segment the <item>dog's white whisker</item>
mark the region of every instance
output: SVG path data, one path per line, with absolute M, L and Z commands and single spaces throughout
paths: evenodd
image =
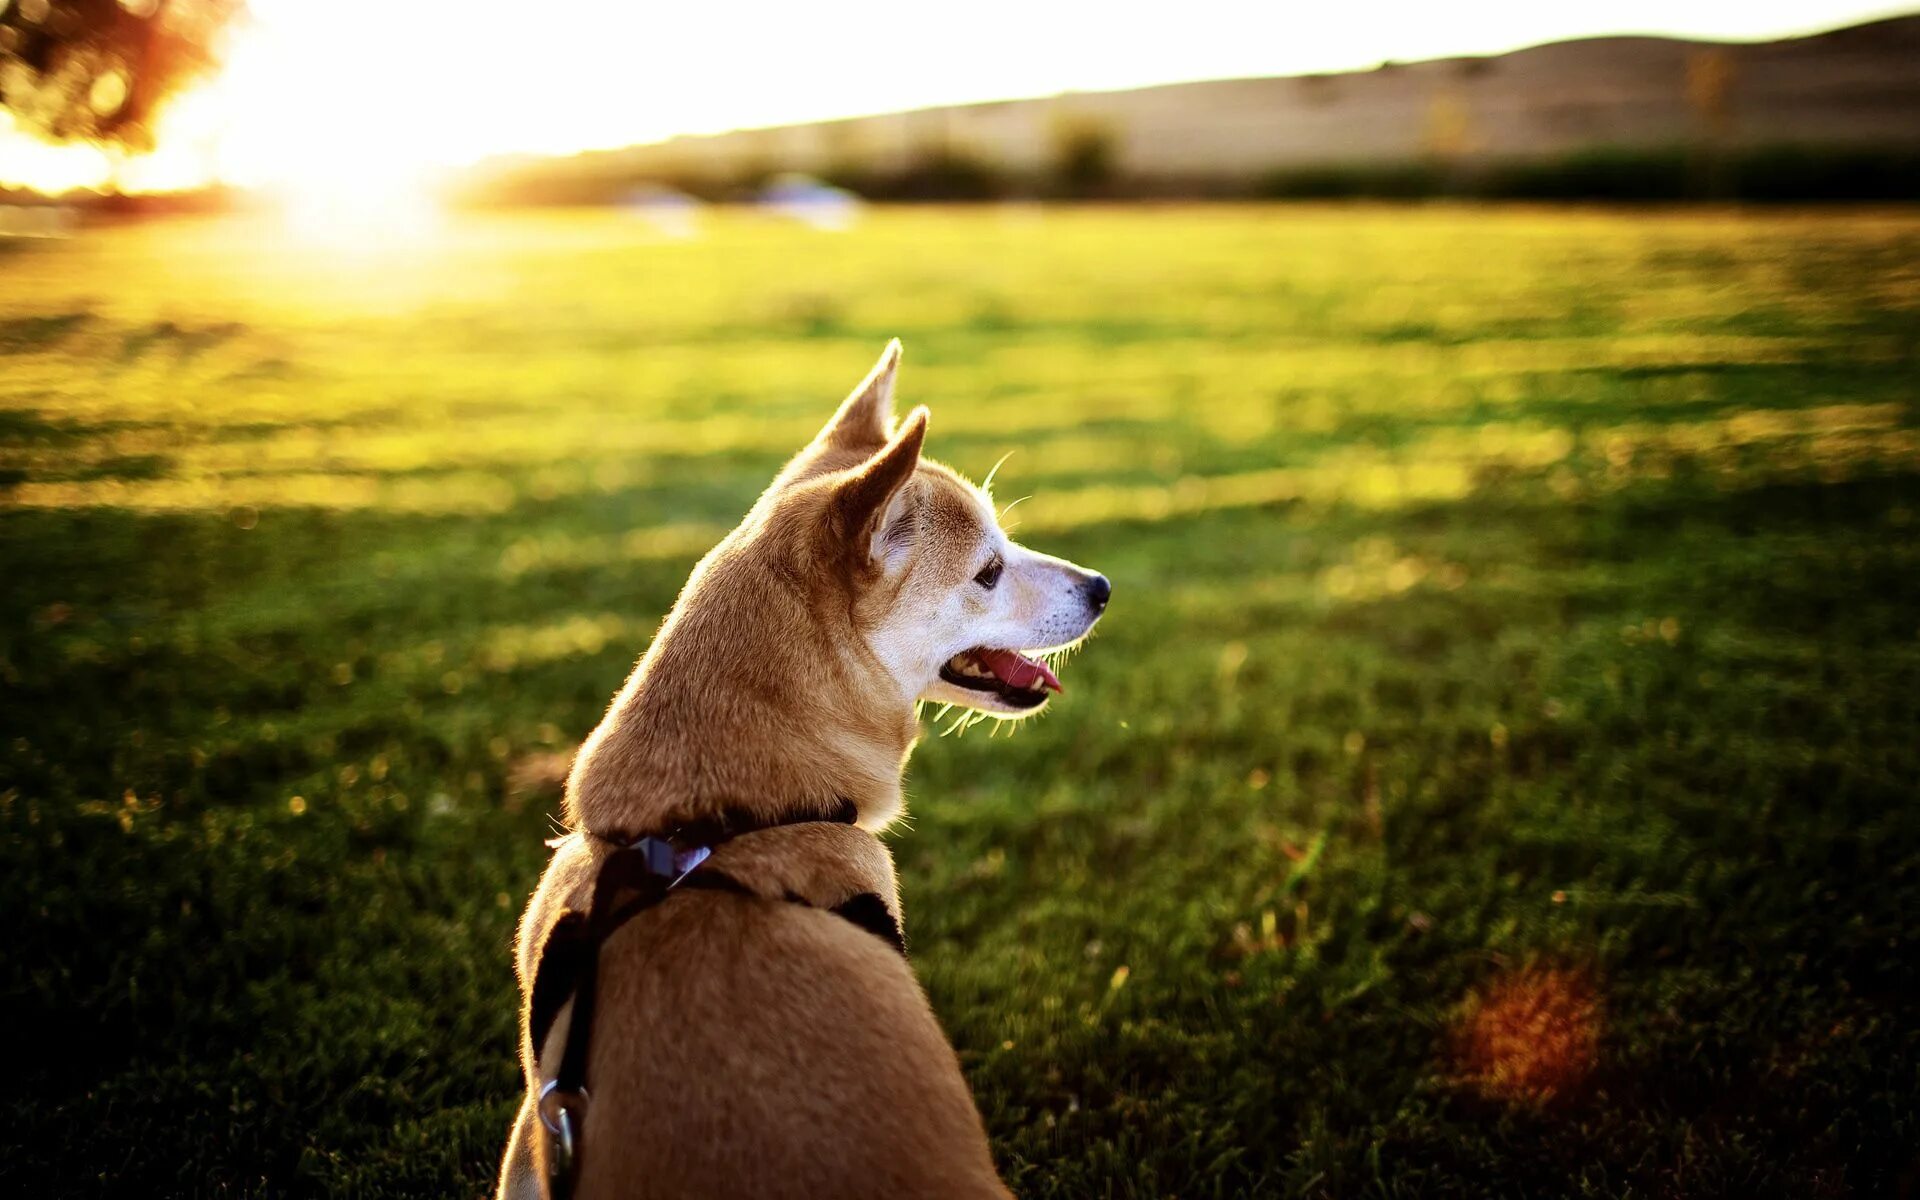
M 998 459 L 986 475 L 980 487 L 982 492 L 990 496 L 993 483 L 999 469 L 1013 456 L 1015 450 L 1009 450 Z
M 1017 523 L 1011 527 L 1006 526 L 1007 517 L 1016 507 L 1027 500 L 1032 498 L 1031 494 L 1014 499 L 999 510 L 999 518 L 1004 528 L 1009 532 L 1018 528 Z

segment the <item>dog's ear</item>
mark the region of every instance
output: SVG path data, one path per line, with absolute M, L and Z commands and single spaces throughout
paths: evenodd
M 832 449 L 871 451 L 887 444 L 893 421 L 892 405 L 896 378 L 901 355 L 901 344 L 897 338 L 891 340 L 868 375 L 843 402 L 833 417 L 815 438 L 815 443 Z
M 893 438 L 836 486 L 832 506 L 834 532 L 844 546 L 863 564 L 889 563 L 908 547 L 911 531 L 903 520 L 907 487 L 918 465 L 928 422 L 928 410 L 923 406 L 914 408 Z

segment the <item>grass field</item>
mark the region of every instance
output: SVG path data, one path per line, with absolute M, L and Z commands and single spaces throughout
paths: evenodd
M 915 964 L 970 1076 L 1007 1178 L 1023 1196 L 1899 1196 L 1920 1173 L 1920 213 L 1624 213 L 1368 207 L 884 213 L 839 236 L 730 217 L 679 243 L 612 215 L 470 219 L 395 248 L 302 245 L 240 221 L 134 226 L 0 248 L 0 999 L 14 1015 L 0 1172 L 7 1194 L 475 1196 L 487 1190 L 518 1094 L 509 941 L 559 808 L 548 762 L 591 728 L 694 561 L 897 333 L 907 344 L 903 399 L 932 405 L 931 453 L 978 476 L 1011 450 L 996 486 L 1022 539 L 1107 572 L 1116 600 L 1050 715 L 1010 735 L 927 736 L 911 769 L 912 821 L 894 831 Z

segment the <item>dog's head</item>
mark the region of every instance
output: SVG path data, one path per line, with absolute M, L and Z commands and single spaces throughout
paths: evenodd
M 958 705 L 1002 719 L 1037 713 L 1062 685 L 1043 657 L 1065 650 L 1087 635 L 1106 607 L 1111 587 L 1103 575 L 1017 544 L 1003 531 L 989 495 L 954 471 L 921 455 L 929 417 L 923 406 L 896 423 L 891 406 L 901 350 L 896 340 L 808 447 L 789 464 L 766 497 L 779 524 L 807 531 L 807 552 L 830 582 L 826 604 L 846 604 L 865 656 L 902 699 Z
M 838 802 L 852 802 L 863 827 L 880 828 L 901 809 L 900 775 L 917 735 L 914 707 L 927 700 L 1010 720 L 1040 711 L 1061 684 L 1043 657 L 1085 638 L 1107 605 L 1109 582 L 1096 573 L 1016 544 L 1005 534 L 987 492 L 920 454 L 928 425 L 924 407 L 896 422 L 891 408 L 900 350 L 896 341 L 815 438 L 788 463 L 741 522 L 696 568 L 648 651 L 577 756 L 568 785 L 568 817 L 575 825 L 598 830 L 665 828 L 739 810 L 760 822 Z

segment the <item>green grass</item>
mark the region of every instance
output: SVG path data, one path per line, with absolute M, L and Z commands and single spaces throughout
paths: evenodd
M 660 242 L 614 215 L 474 220 L 390 249 L 311 246 L 242 222 L 158 224 L 0 247 L 0 991 L 13 1033 L 0 1166 L 9 1194 L 476 1196 L 488 1187 L 517 1097 L 510 934 L 542 867 L 558 796 L 512 776 L 590 729 L 698 555 L 897 333 L 907 342 L 903 398 L 933 406 L 932 453 L 978 476 L 1011 449 L 996 486 L 1027 541 L 1110 574 L 1116 600 L 1052 713 L 1009 736 L 928 737 L 912 764 L 912 821 L 893 832 L 916 967 L 958 1048 L 1008 1179 L 1023 1196 L 1889 1196 L 1920 1172 L 1920 806 L 1920 215 L 1384 208 L 884 213 L 840 236 L 728 217 L 693 242 Z

